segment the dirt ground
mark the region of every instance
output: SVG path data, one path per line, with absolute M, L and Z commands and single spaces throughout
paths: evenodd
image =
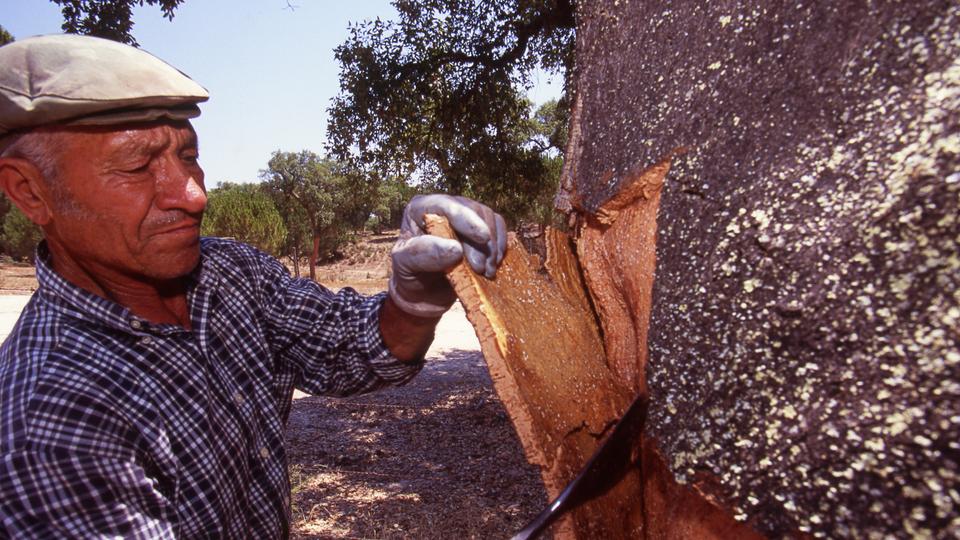
M 507 538 L 527 523 L 548 503 L 537 469 L 526 462 L 511 423 L 496 396 L 475 335 L 458 303 L 441 322 L 425 368 L 409 385 L 344 399 L 313 397 L 297 394 L 286 432 L 293 507 L 292 539 L 392 539 Z M 318 268 L 318 280 L 334 290 L 347 285 L 367 294 L 385 289 L 389 249 L 396 237 L 395 233 L 369 237 L 350 249 L 346 260 Z M 32 266 L 6 262 L 0 264 L 0 294 L 30 294 L 37 286 Z
M 458 303 L 442 321 L 424 371 L 406 386 L 344 399 L 306 397 L 295 400 L 287 433 L 294 509 L 293 538 L 508 538 L 545 506 L 547 500 L 537 470 L 525 461 L 515 433 L 495 393 L 471 326 Z
M 15 263 L 8 260 L 0 262 L 0 294 L 9 295 L 16 295 L 31 294 L 37 287 L 37 283 L 33 266 L 25 263 Z

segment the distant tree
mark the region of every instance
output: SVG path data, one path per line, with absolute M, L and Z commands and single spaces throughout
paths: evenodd
M 11 205 L 9 209 L 3 217 L 2 230 L 2 245 L 4 252 L 15 259 L 33 261 L 36 246 L 43 238 L 43 234 L 40 228 L 26 217 L 16 206 Z
M 287 230 L 287 235 L 284 241 L 282 251 L 293 262 L 295 278 L 301 276 L 300 266 L 304 257 L 312 252 L 312 234 L 309 221 L 306 212 L 295 195 L 296 191 L 290 187 L 288 183 L 276 179 L 272 182 L 266 180 L 268 172 L 263 169 L 260 173 L 265 191 L 270 195 L 283 220 Z
M 554 198 L 559 187 L 560 174 L 563 163 L 563 150 L 567 145 L 569 114 L 569 109 L 554 100 L 550 100 L 539 107 L 530 120 L 530 144 L 539 152 L 544 169 L 543 182 L 537 191 L 525 194 L 520 202 L 525 206 L 524 215 L 526 219 L 543 227 L 550 225 L 559 227 L 563 225 L 561 215 L 554 210 Z
M 15 41 L 14 37 L 0 24 L 0 46 L 4 45 L 8 43 Z
M 379 234 L 384 228 L 399 228 L 404 208 L 413 196 L 422 191 L 416 187 L 410 186 L 401 177 L 391 177 L 379 180 L 370 213 L 369 228 Z
M 311 279 L 316 279 L 316 262 L 333 257 L 342 245 L 350 239 L 355 231 L 362 228 L 369 216 L 376 190 L 376 184 L 364 182 L 360 176 L 351 172 L 336 161 L 323 158 L 312 152 L 304 150 L 299 153 L 275 151 L 261 176 L 276 202 L 289 230 L 297 230 L 291 220 L 305 220 L 308 225 L 312 243 L 309 259 L 309 270 Z
M 208 192 L 208 202 L 201 230 L 203 235 L 209 236 L 230 237 L 250 244 L 273 255 L 280 255 L 287 235 L 287 229 L 272 199 L 262 186 L 255 184 L 242 184 L 222 183 Z
M 397 21 L 372 20 L 351 26 L 349 39 L 334 51 L 341 65 L 341 90 L 330 109 L 328 137 L 332 154 L 359 168 L 401 176 L 443 191 L 473 195 L 515 218 L 527 217 L 531 211 L 530 200 L 552 184 L 551 169 L 543 162 L 544 150 L 531 142 L 531 105 L 525 97 L 535 68 L 569 75 L 573 68 L 574 9 L 572 0 L 400 0 L 393 2 L 400 16 Z M 555 105 L 558 117 L 566 118 L 567 100 L 563 99 Z
M 309 222 L 305 212 L 294 199 L 285 209 L 279 205 L 277 194 L 268 189 L 282 215 L 288 232 L 283 245 L 282 251 L 291 261 L 294 266 L 294 273 L 295 277 L 301 277 L 301 266 L 312 252 L 313 241 Z
M 557 100 L 549 100 L 543 104 L 536 110 L 531 119 L 531 139 L 543 153 L 551 153 L 555 151 L 562 153 L 566 147 L 568 136 L 569 108 Z
M 176 10 L 185 0 L 50 0 L 60 6 L 64 21 L 61 27 L 65 33 L 84 34 L 100 37 L 138 46 L 138 43 L 131 33 L 134 24 L 132 20 L 132 11 L 134 7 L 144 5 L 159 6 L 167 20 L 172 20 Z

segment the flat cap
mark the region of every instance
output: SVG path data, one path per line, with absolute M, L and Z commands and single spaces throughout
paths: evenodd
M 196 104 L 208 99 L 208 91 L 181 72 L 145 51 L 113 41 L 88 36 L 70 35 L 48 35 L 24 39 L 0 47 L 0 137 L 12 131 L 53 124 L 80 125 L 104 125 L 153 120 L 161 118 L 186 119 L 198 116 L 200 112 Z

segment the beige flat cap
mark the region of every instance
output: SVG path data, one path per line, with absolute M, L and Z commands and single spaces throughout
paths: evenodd
M 112 41 L 88 36 L 68 35 L 49 35 L 24 39 L 0 47 L 0 136 L 13 131 L 51 124 L 80 125 L 104 125 L 153 120 L 161 118 L 186 119 L 198 116 L 200 112 L 196 104 L 208 99 L 208 91 L 175 68 L 142 50 Z

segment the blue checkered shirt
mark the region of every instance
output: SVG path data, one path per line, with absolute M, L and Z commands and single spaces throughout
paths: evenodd
M 294 386 L 310 393 L 343 396 L 409 380 L 423 363 L 403 363 L 390 355 L 380 336 L 378 313 L 385 296 L 364 297 L 347 288 L 335 294 L 309 280 L 293 279 L 275 259 L 240 243 L 203 238 L 201 264 L 188 278 L 191 332 L 175 325 L 149 323 L 121 306 L 71 285 L 52 270 L 46 248 L 38 250 L 37 276 L 40 285 L 0 352 L 0 537 L 17 538 L 276 538 L 288 535 L 290 512 L 284 433 Z

